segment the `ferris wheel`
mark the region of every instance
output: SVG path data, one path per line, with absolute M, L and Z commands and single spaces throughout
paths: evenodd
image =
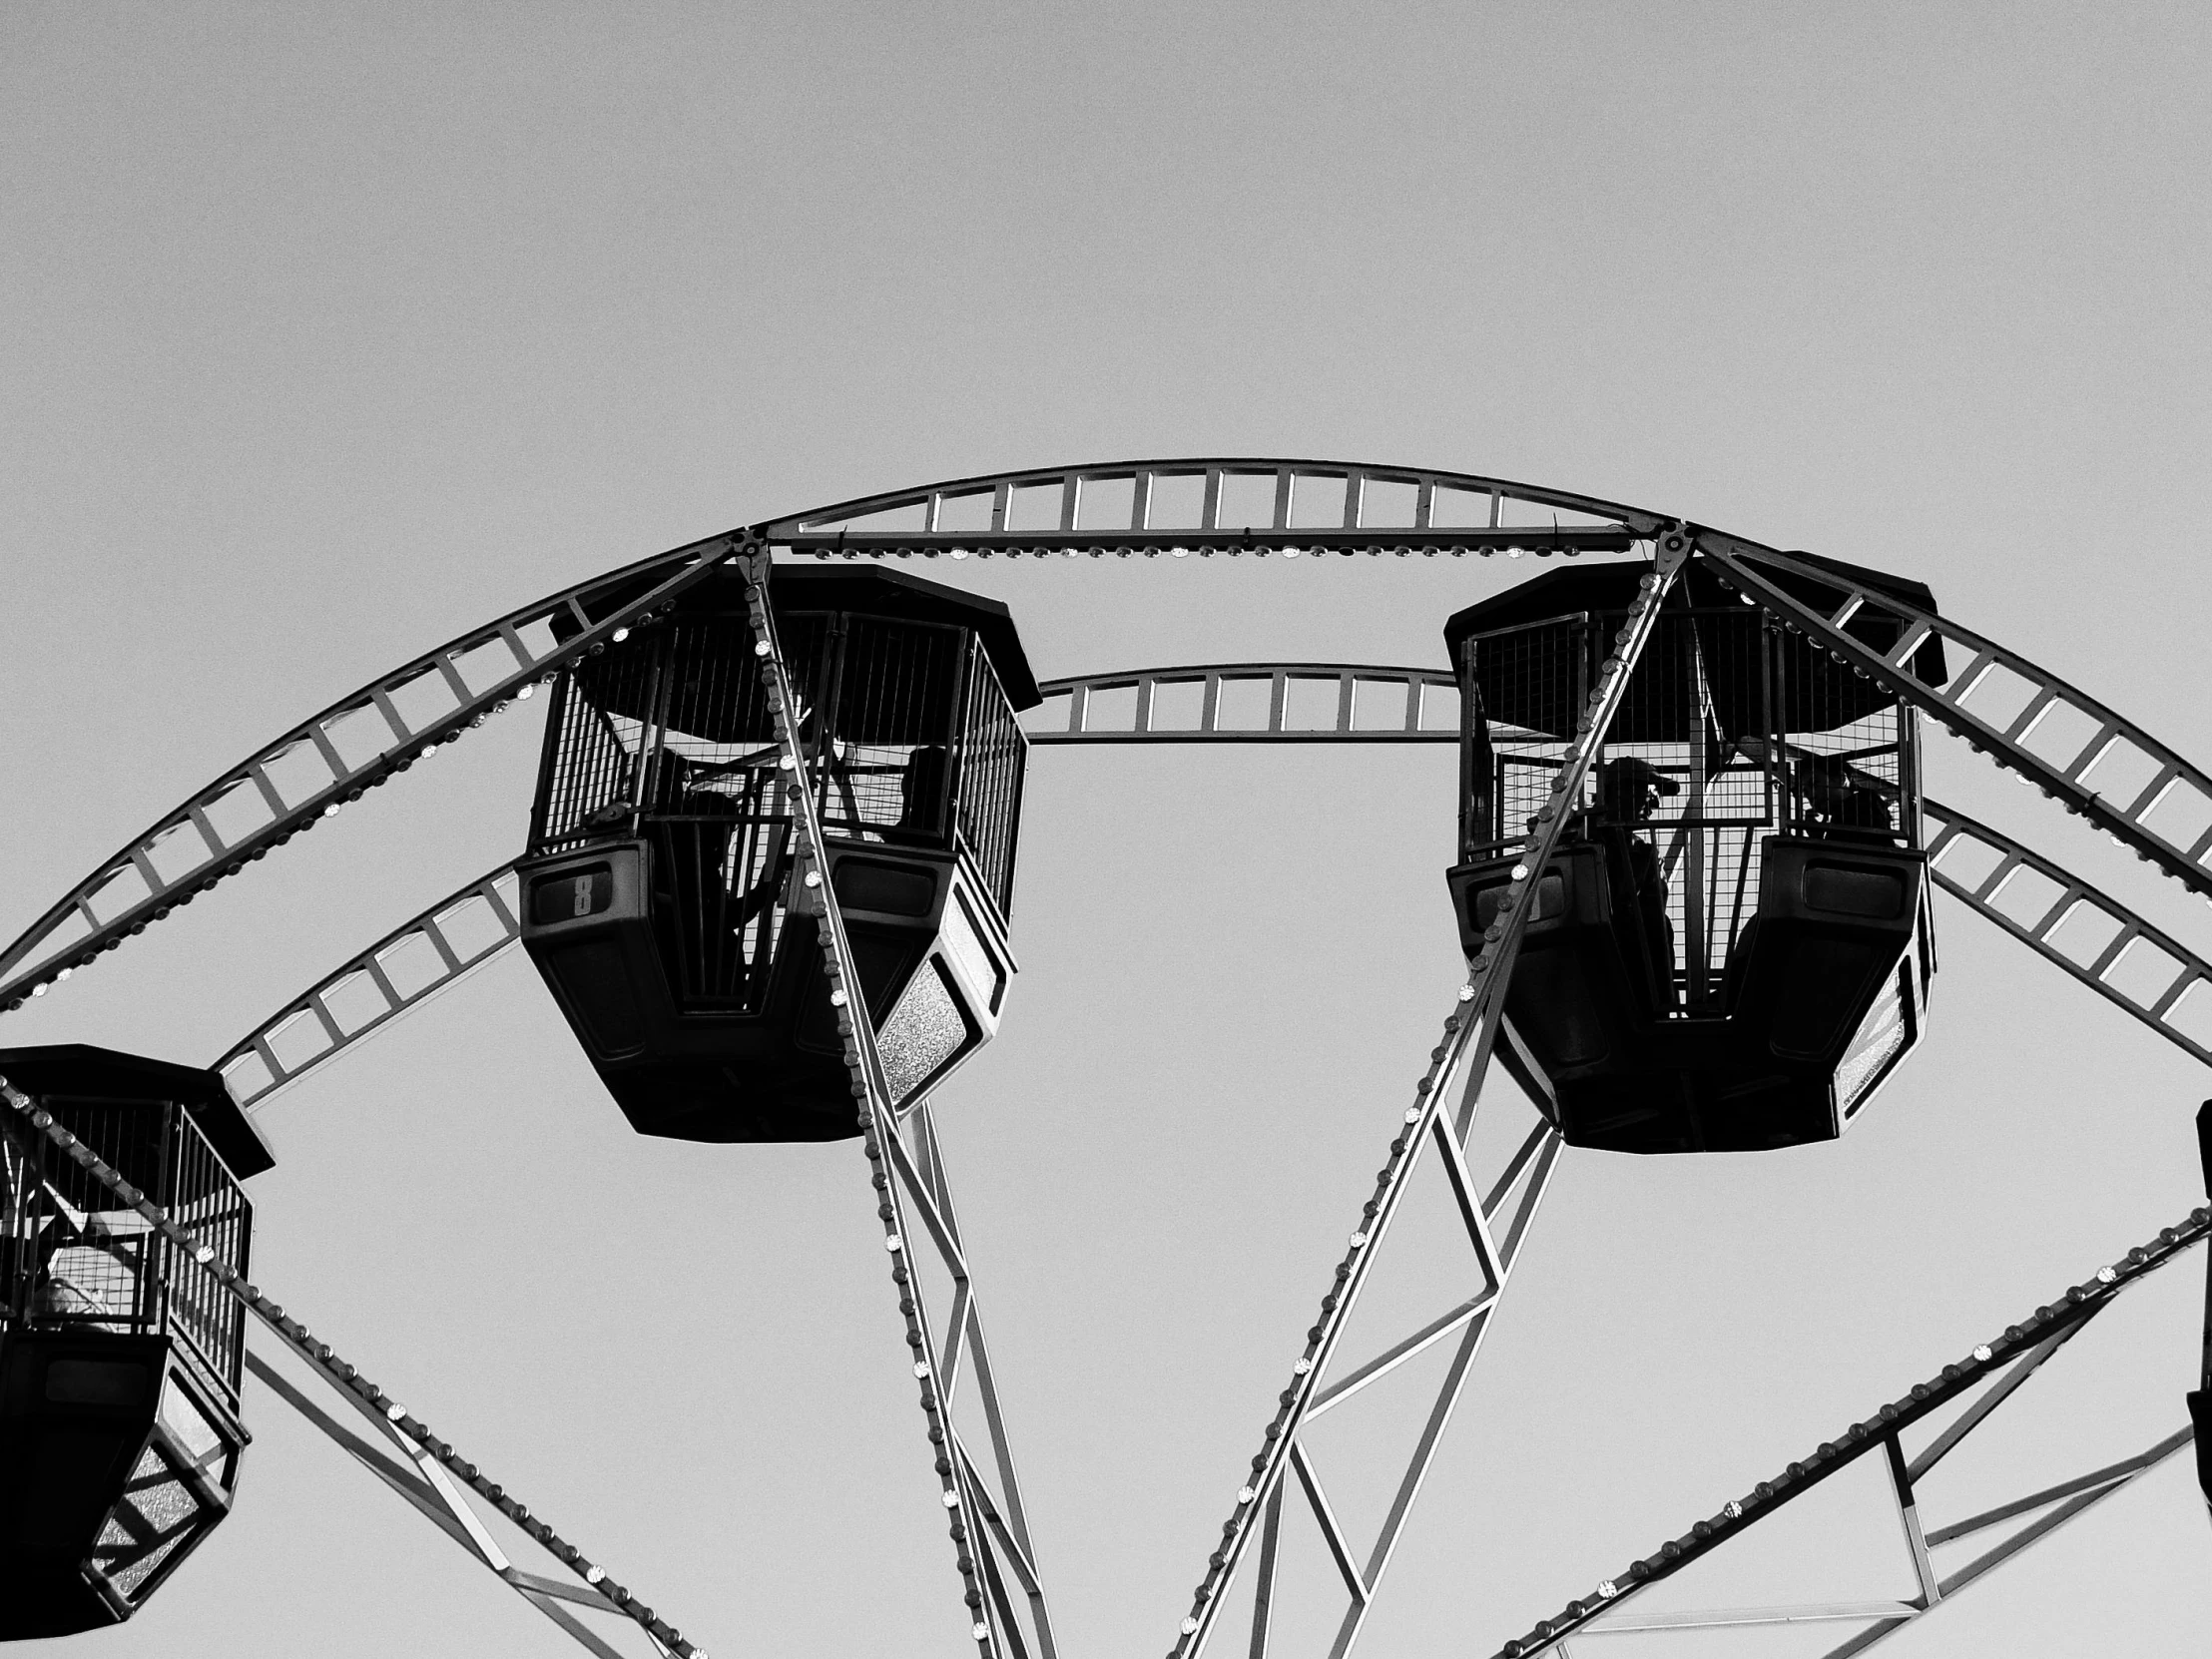
M 318 822 L 524 699 L 549 710 L 527 845 L 303 988 L 201 1069 L 80 1045 L 0 1050 L 0 1479 L 36 1496 L 0 1541 L 0 1638 L 67 1635 L 130 1618 L 230 1510 L 239 1480 L 248 1372 L 589 1652 L 703 1653 L 667 1612 L 591 1558 L 255 1284 L 248 1181 L 274 1163 L 253 1114 L 276 1094 L 519 942 L 632 1128 L 685 1141 L 858 1140 L 905 1352 L 950 1544 L 959 1619 L 983 1654 L 1053 1659 L 1054 1621 L 1008 1424 L 1045 1413 L 1003 1401 L 933 1113 L 938 1091 L 997 1031 L 1015 966 L 1012 919 L 1026 751 L 1035 746 L 1447 744 L 1458 754 L 1457 854 L 1444 882 L 1468 969 L 1371 1184 L 1346 1196 L 1349 1242 L 1294 1358 L 1185 1606 L 1162 1611 L 1170 1659 L 1283 1644 L 1278 1553 L 1291 1514 L 1318 1527 L 1343 1592 L 1319 1642 L 1335 1657 L 1358 1644 L 1565 1146 L 1688 1158 L 1841 1137 L 1910 1060 L 1936 1010 L 1937 888 L 2196 1059 L 2212 1065 L 2212 964 L 2083 878 L 1924 792 L 1923 725 L 1931 719 L 2198 896 L 2212 898 L 2212 780 L 2120 715 L 1939 611 L 1922 583 L 1596 499 L 1473 475 L 1317 461 L 1199 458 L 972 477 L 754 524 L 621 568 L 470 630 L 284 732 L 105 859 L 0 955 L 0 1012 L 22 1007 Z M 2212 1332 L 2186 1422 L 2130 1457 L 1957 1517 L 1924 1513 L 1926 1478 L 2118 1297 L 2212 1233 L 2202 1206 L 2064 1291 L 1640 1558 L 1495 1652 L 1503 1659 L 1633 1647 L 1638 1633 L 1821 1623 L 1841 1656 L 1870 1649 L 2190 1446 L 2212 1501 Z M 1491 557 L 1559 562 L 1444 622 L 1448 669 L 1303 661 L 1168 665 L 1038 679 L 1008 607 L 914 573 L 931 560 Z M 1900 1600 L 1647 1613 L 1641 1595 L 1863 1458 L 1885 1469 L 1919 1587 Z M 1417 1169 L 1442 1177 L 1468 1248 L 1464 1294 L 1378 1348 L 1354 1348 L 1347 1331 Z M 1309 1430 L 1419 1359 L 1444 1369 L 1379 1527 L 1341 1520 Z M 276 1349 L 325 1386 L 318 1395 L 270 1361 Z

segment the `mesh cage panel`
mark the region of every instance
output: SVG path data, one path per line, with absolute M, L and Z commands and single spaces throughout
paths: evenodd
M 1027 745 L 1026 737 L 983 647 L 977 642 L 971 645 L 965 708 L 961 719 L 960 764 L 957 805 L 959 830 L 1002 916 L 1010 916 L 1018 819 Z
M 837 670 L 832 740 L 822 774 L 820 808 L 825 830 L 865 839 L 914 842 L 939 842 L 945 834 L 955 689 L 963 632 L 952 627 L 854 615 L 848 618 Z
M 241 1383 L 247 1314 L 244 1308 L 224 1291 L 214 1269 L 218 1263 L 245 1277 L 249 1270 L 249 1208 L 246 1198 L 188 1119 L 179 1112 L 172 1217 L 215 1253 L 207 1265 L 163 1238 L 162 1242 L 169 1329 L 188 1344 L 192 1355 L 234 1397 Z
M 725 613 L 683 616 L 578 665 L 562 686 L 548 729 L 530 844 L 538 854 L 581 845 L 598 836 L 637 834 L 652 844 L 655 925 L 673 986 L 688 1011 L 761 1012 L 784 919 L 783 892 L 792 864 L 791 808 L 747 616 Z M 964 840 L 1002 913 L 1009 907 L 1025 738 L 979 641 L 963 627 L 854 613 L 778 613 L 799 739 L 815 760 L 812 775 L 825 830 L 843 839 L 944 849 Z
M 211 1267 L 219 1260 L 243 1276 L 250 1270 L 251 1203 L 186 1111 L 171 1103 L 90 1101 L 50 1095 L 41 1101 L 58 1121 L 214 1252 L 207 1266 L 166 1240 L 135 1210 L 122 1209 L 104 1186 L 43 1138 L 28 1139 L 6 1124 L 0 1168 L 0 1323 L 52 1329 L 88 1329 L 127 1335 L 167 1335 L 180 1339 L 178 1350 L 224 1399 L 236 1400 L 243 1374 L 245 1314 L 221 1289 Z
M 619 802 L 634 800 L 646 729 L 642 714 L 648 706 L 663 641 L 657 637 L 632 648 L 577 664 L 559 688 L 533 831 L 533 843 L 552 848 L 573 839 L 587 819 Z
M 1663 610 L 1580 796 L 1570 806 L 1569 836 L 1610 837 L 1630 854 L 1623 862 L 1658 872 L 1671 944 L 1674 1004 L 1687 1013 L 1721 1012 L 1734 948 L 1758 906 L 1761 853 L 1777 832 L 1913 846 L 1920 842 L 1913 722 L 1908 712 L 1751 607 Z M 1464 857 L 1490 857 L 1522 843 L 1544 804 L 1588 690 L 1592 665 L 1603 660 L 1628 613 L 1576 613 L 1470 637 L 1463 643 L 1460 672 L 1472 719 L 1482 719 L 1487 777 L 1468 777 Z

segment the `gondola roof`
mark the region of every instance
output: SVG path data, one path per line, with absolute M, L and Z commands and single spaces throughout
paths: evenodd
M 1461 667 L 1463 642 L 1541 623 L 1618 616 L 1630 608 L 1653 564 L 1612 562 L 1554 569 L 1452 615 L 1443 631 L 1454 669 Z M 1829 729 L 1890 703 L 1889 692 L 1795 636 L 1785 649 L 1789 666 L 1788 707 L 1778 712 L 1785 730 Z M 1562 662 L 1532 675 L 1524 666 L 1505 674 L 1485 663 L 1477 667 L 1485 717 L 1493 721 L 1560 736 L 1573 730 L 1584 689 L 1569 665 Z M 1716 718 L 1726 737 L 1753 729 L 1763 694 L 1735 653 L 1707 649 L 1698 653 Z M 1613 731 L 1616 741 L 1678 741 L 1691 736 L 1688 704 L 1679 699 L 1632 695 Z M 1709 564 L 1694 557 L 1668 598 L 1667 610 L 1723 619 L 1736 614 L 1741 600 Z M 1921 582 L 1804 553 L 1790 557 L 1925 611 L 1936 611 L 1935 595 Z M 1761 573 L 1785 592 L 1818 609 L 1833 610 L 1842 594 L 1812 577 L 1767 568 Z M 1941 642 L 1934 635 L 1910 659 L 1914 675 L 1933 686 L 1946 679 Z M 1845 631 L 1885 651 L 1896 643 L 1896 624 L 1863 612 Z M 1670 635 L 1647 649 L 1647 666 L 1678 655 L 1687 674 L 1690 637 Z M 1702 622 L 1695 631 L 1700 640 L 1710 631 Z

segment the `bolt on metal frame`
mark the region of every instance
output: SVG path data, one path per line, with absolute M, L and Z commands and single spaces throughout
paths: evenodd
M 173 1221 L 166 1210 L 125 1179 L 35 1100 L 0 1076 L 0 1132 L 12 1137 L 40 1134 L 192 1260 L 223 1290 L 373 1427 L 374 1442 L 346 1429 L 259 1356 L 247 1351 L 247 1368 L 423 1513 L 517 1593 L 600 1659 L 622 1659 L 622 1655 L 576 1617 L 571 1608 L 609 1615 L 642 1631 L 656 1655 L 707 1659 L 706 1651 L 696 1646 L 444 1440 L 231 1266 L 210 1242 Z M 458 1479 L 578 1580 L 573 1584 L 522 1570 L 507 1557 L 449 1475 Z

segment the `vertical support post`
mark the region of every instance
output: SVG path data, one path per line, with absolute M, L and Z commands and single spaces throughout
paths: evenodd
M 2187 1395 L 2186 1401 L 2194 1429 L 2197 1472 L 2208 1506 L 2212 1508 L 2212 1252 L 2208 1252 L 2206 1306 L 2199 1387 Z M 2200 1106 L 2196 1126 L 2202 1171 L 2208 1198 L 2212 1198 L 2212 1100 Z

